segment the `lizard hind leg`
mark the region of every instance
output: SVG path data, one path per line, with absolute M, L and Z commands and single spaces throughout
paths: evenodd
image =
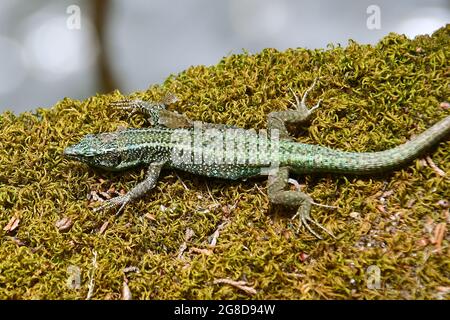
M 174 103 L 178 101 L 177 97 L 173 93 L 169 93 L 159 102 L 144 101 L 139 99 L 132 100 L 126 99 L 110 103 L 110 105 L 123 110 L 131 110 L 131 114 L 139 111 L 140 112 L 147 116 L 148 119 L 152 126 L 161 126 L 174 129 L 179 128 L 190 128 L 194 125 L 192 121 L 184 115 L 172 111 L 166 110 L 167 105 Z
M 287 167 L 283 167 L 276 170 L 276 172 L 269 175 L 268 186 L 268 193 L 270 201 L 275 204 L 293 207 L 297 207 L 297 212 L 291 219 L 299 218 L 299 229 L 303 224 L 306 229 L 319 239 L 323 238 L 313 230 L 310 224 L 312 224 L 324 231 L 335 239 L 335 236 L 328 230 L 310 217 L 311 206 L 315 203 L 310 196 L 298 190 L 295 191 L 291 190 L 287 191 L 285 189 L 289 182 L 289 172 Z M 331 207 L 330 205 L 325 207 Z

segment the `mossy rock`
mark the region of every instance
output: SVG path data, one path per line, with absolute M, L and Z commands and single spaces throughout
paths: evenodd
M 124 98 L 118 91 L 80 101 L 66 98 L 51 108 L 15 115 L 7 111 L 0 116 L 0 225 L 2 229 L 0 252 L 0 299 L 85 299 L 91 282 L 92 299 L 120 299 L 125 276 L 133 298 L 138 299 L 424 299 L 450 298 L 450 257 L 449 236 L 444 230 L 450 219 L 446 201 L 450 200 L 450 140 L 443 141 L 429 154 L 435 164 L 448 175 L 444 177 L 420 158 L 401 170 L 378 176 L 360 177 L 332 175 L 295 176 L 317 203 L 339 206 L 337 210 L 313 207 L 313 217 L 339 236 L 318 240 L 290 219 L 293 212 L 269 205 L 264 178 L 239 182 L 210 179 L 172 171 L 163 172 L 156 188 L 140 200 L 128 205 L 123 215 L 116 218 L 113 211 L 93 212 L 97 199 L 131 188 L 144 177 L 145 167 L 121 173 L 107 173 L 63 158 L 62 150 L 86 134 L 116 130 L 120 126 L 142 127 L 147 125 L 143 116 L 110 108 L 108 103 Z M 347 47 L 331 46 L 326 50 L 289 49 L 283 52 L 268 48 L 255 55 L 245 53 L 227 56 L 213 67 L 195 66 L 168 78 L 163 85 L 132 94 L 131 98 L 158 100 L 168 92 L 174 92 L 180 100 L 169 108 L 185 113 L 192 119 L 258 129 L 265 128 L 268 112 L 290 108 L 291 88 L 300 95 L 320 75 L 318 85 L 310 94 L 309 103 L 324 99 L 311 124 L 300 129 L 295 140 L 353 151 L 379 151 L 401 144 L 449 114 L 443 102 L 449 101 L 450 24 L 429 36 L 420 36 L 411 40 L 402 35 L 390 34 L 374 46 L 349 42 Z M 256 293 L 225 284 L 214 284 L 217 279 L 245 281 Z M 74 270 L 80 273 L 80 286 L 68 285 Z M 210 247 L 211 236 L 222 223 L 216 246 Z M 69 218 L 68 228 L 54 226 L 63 218 Z M 180 255 L 189 228 L 194 232 Z M 124 273 L 126 267 L 136 267 L 140 271 Z M 436 235 L 443 227 L 444 239 L 436 239 Z M 379 286 L 372 280 L 379 270 Z

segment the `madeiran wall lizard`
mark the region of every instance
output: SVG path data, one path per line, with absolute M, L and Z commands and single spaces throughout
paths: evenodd
M 300 225 L 304 225 L 315 237 L 322 238 L 311 228 L 310 222 L 331 235 L 333 234 L 309 217 L 311 208 L 314 203 L 310 196 L 300 191 L 288 190 L 289 172 L 300 173 L 329 173 L 358 175 L 373 174 L 392 170 L 405 165 L 422 154 L 450 133 L 450 115 L 443 119 L 424 132 L 408 142 L 392 149 L 378 152 L 347 152 L 316 145 L 305 144 L 292 141 L 286 128 L 286 124 L 300 124 L 308 121 L 319 106 L 321 101 L 311 108 L 306 107 L 305 99 L 316 82 L 305 92 L 301 101 L 295 96 L 294 110 L 273 112 L 268 115 L 267 131 L 246 130 L 228 125 L 195 122 L 180 114 L 166 110 L 166 103 L 152 103 L 139 100 L 125 100 L 114 103 L 122 108 L 142 111 L 148 116 L 153 127 L 138 129 L 125 129 L 114 132 L 87 135 L 80 142 L 65 149 L 64 155 L 92 166 L 118 171 L 141 165 L 148 165 L 146 178 L 125 194 L 106 201 L 97 210 L 118 207 L 117 213 L 121 212 L 127 203 L 140 197 L 154 187 L 163 168 L 173 168 L 204 176 L 235 180 L 261 175 L 268 175 L 268 197 L 272 203 L 297 208 L 297 215 L 300 219 Z

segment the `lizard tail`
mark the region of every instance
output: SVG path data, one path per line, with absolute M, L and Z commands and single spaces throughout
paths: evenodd
M 421 155 L 446 136 L 450 134 L 450 116 L 448 116 L 440 121 L 424 132 L 415 137 L 410 141 L 394 148 L 378 152 L 363 152 L 363 153 L 339 151 L 319 146 L 308 146 L 314 148 L 308 152 L 312 156 L 305 158 L 294 156 L 290 164 L 296 172 L 325 172 L 355 174 L 368 174 L 389 171 L 402 166 L 408 163 Z

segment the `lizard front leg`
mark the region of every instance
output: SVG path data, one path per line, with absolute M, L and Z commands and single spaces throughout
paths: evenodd
M 308 107 L 306 104 L 306 99 L 309 93 L 315 86 L 317 82 L 316 78 L 311 87 L 307 89 L 303 96 L 301 100 L 299 100 L 298 96 L 290 89 L 294 96 L 295 103 L 291 102 L 295 109 L 291 110 L 272 112 L 268 115 L 268 123 L 267 125 L 268 129 L 275 129 L 279 131 L 279 135 L 281 139 L 290 139 L 290 137 L 286 127 L 286 123 L 300 124 L 310 120 L 311 116 L 316 109 L 320 106 L 321 100 L 319 100 L 317 104 L 310 109 Z
M 289 170 L 287 167 L 282 167 L 276 169 L 269 174 L 268 179 L 268 195 L 271 203 L 297 208 L 297 213 L 291 218 L 294 219 L 299 216 L 299 228 L 303 225 L 315 236 L 320 239 L 323 238 L 313 230 L 309 224 L 312 223 L 327 233 L 334 238 L 334 235 L 328 230 L 310 217 L 310 212 L 311 208 L 314 203 L 310 196 L 300 191 L 285 190 L 288 184 Z
M 124 208 L 127 203 L 143 196 L 146 192 L 155 187 L 158 178 L 161 170 L 165 162 L 155 162 L 150 165 L 147 171 L 145 180 L 144 180 L 139 183 L 132 189 L 124 195 L 119 196 L 106 201 L 100 206 L 94 209 L 94 211 L 98 211 L 115 207 L 120 206 L 119 210 L 117 211 L 116 215 L 119 215 Z

